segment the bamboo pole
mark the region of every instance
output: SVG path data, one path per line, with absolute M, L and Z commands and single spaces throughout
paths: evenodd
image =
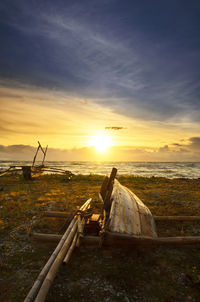
M 81 217 L 79 214 L 77 218 L 78 222 L 78 237 L 76 241 L 76 246 L 79 247 L 80 245 L 80 237 L 84 236 L 83 235 L 83 233 L 84 227 L 86 222 L 84 218 L 81 218 Z
M 79 247 L 80 245 L 80 238 L 83 237 L 83 233 L 85 225 L 89 217 L 91 217 L 91 213 L 88 213 L 86 217 L 81 217 L 81 215 L 77 215 L 78 225 L 78 237 L 76 242 L 76 246 Z M 88 211 L 90 207 L 89 205 L 88 209 Z
M 25 302 L 30 302 L 34 300 L 41 286 L 43 281 L 48 273 L 49 270 L 56 258 L 64 243 L 70 232 L 75 224 L 75 219 L 73 219 L 64 235 L 62 237 L 59 243 L 49 259 L 43 268 L 38 277 L 34 283 L 33 287 L 32 287 L 24 301 Z
M 40 147 L 42 152 L 43 152 L 44 155 L 45 153 L 45 152 L 41 145 L 39 141 L 38 140 L 39 147 Z
M 76 217 L 76 221 L 69 235 L 66 239 L 54 262 L 50 268 L 43 282 L 41 287 L 35 300 L 35 302 L 40 302 L 45 301 L 45 299 L 52 284 L 60 265 L 62 262 L 65 256 L 68 249 L 77 229 L 77 225 L 78 223 Z M 91 200 L 92 199 L 89 199 L 80 210 L 84 210 L 88 208 L 90 206 Z
M 63 261 L 63 264 L 67 265 L 66 264 L 68 263 L 72 253 L 76 245 L 77 240 L 78 236 L 78 233 L 76 233 L 73 240 L 71 245 Z
M 38 276 L 38 277 L 34 283 L 28 294 L 25 299 L 24 302 L 31 302 L 34 300 L 38 293 L 42 284 L 42 283 L 47 275 L 56 258 L 61 250 L 66 240 L 73 229 L 74 226 L 77 226 L 77 219 L 78 218 L 74 217 L 60 241 L 56 248 L 47 262 Z M 89 199 L 88 199 L 80 209 L 80 210 L 84 210 L 91 202 L 91 198 Z
M 154 219 L 157 221 L 200 221 L 200 216 L 154 216 Z
M 44 163 L 44 162 L 46 155 L 48 147 L 48 146 L 47 144 L 43 157 L 42 166 Z
M 34 301 L 34 302 L 38 302 L 45 301 L 45 299 L 51 286 L 53 281 L 55 277 L 59 267 L 62 262 L 65 255 L 68 249 L 72 239 L 77 229 L 77 222 L 76 222 L 64 244 L 56 258 L 54 262 L 50 268 L 42 284 L 37 296 L 36 297 Z

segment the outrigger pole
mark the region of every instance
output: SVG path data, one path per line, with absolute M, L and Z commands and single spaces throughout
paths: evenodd
M 38 147 L 35 154 L 32 165 L 32 168 L 34 166 L 35 162 L 39 149 L 41 149 L 41 150 L 43 154 L 43 157 L 42 164 L 43 166 L 44 162 L 46 156 L 48 145 L 46 147 L 45 152 L 41 145 L 39 141 L 38 142 Z

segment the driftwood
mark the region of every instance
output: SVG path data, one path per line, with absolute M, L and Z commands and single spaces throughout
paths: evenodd
M 69 240 L 68 239 L 71 233 L 72 234 L 77 228 L 77 219 L 78 218 L 74 217 L 63 236 L 62 237 L 59 243 L 54 251 L 46 264 L 43 268 L 37 279 L 28 294 L 24 301 L 25 302 L 29 302 L 34 301 L 39 291 L 41 286 L 47 275 L 53 280 L 52 277 L 54 276 L 55 278 L 54 272 L 52 276 L 52 270 L 50 271 L 51 267 L 53 266 L 53 270 L 55 272 L 56 272 L 60 264 L 59 259 L 61 259 L 61 263 L 66 253 L 67 248 L 69 244 Z M 45 295 L 42 295 L 42 299 L 44 300 L 40 300 L 41 298 L 41 291 L 40 294 L 38 302 L 39 301 L 44 301 L 45 298 L 48 292 L 46 285 L 48 279 L 47 278 L 45 284 L 44 282 L 45 291 Z M 91 201 L 91 199 L 89 199 L 80 209 L 80 210 L 84 210 L 90 205 Z M 51 275 L 51 276 L 48 275 L 49 271 Z M 55 263 L 54 267 L 53 265 L 54 263 Z M 50 288 L 50 284 L 49 287 L 47 288 Z

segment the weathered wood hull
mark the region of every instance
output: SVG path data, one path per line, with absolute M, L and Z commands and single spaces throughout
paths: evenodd
M 154 219 L 150 211 L 136 195 L 127 188 L 123 186 L 116 180 L 115 180 L 113 185 L 113 189 L 111 197 L 111 206 L 109 216 L 106 224 L 105 231 L 105 237 L 114 239 L 121 238 L 120 234 L 123 235 L 123 239 L 127 239 L 133 238 L 137 239 L 146 238 L 157 238 L 156 229 Z

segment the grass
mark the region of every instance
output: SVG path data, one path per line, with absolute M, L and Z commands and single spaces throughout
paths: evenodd
M 74 252 L 70 263 L 65 267 L 61 267 L 47 298 L 48 302 L 59 301 L 151 301 L 165 302 L 178 301 L 199 301 L 200 291 L 200 248 L 196 246 L 177 248 L 160 248 L 148 250 L 141 248 L 133 247 L 128 250 L 117 248 L 90 249 L 82 247 Z M 23 301 L 38 274 L 55 248 L 55 244 L 40 244 L 32 241 L 28 235 L 32 230 L 49 233 L 58 233 L 64 223 L 64 219 L 48 218 L 43 217 L 44 210 L 74 211 L 90 197 L 94 199 L 96 213 L 100 212 L 100 205 L 98 201 L 98 193 L 104 177 L 96 175 L 77 175 L 69 182 L 64 176 L 56 175 L 46 175 L 26 183 L 21 176 L 4 176 L 0 178 L 0 302 Z M 119 181 L 133 191 L 150 209 L 153 215 L 200 215 L 200 180 L 181 179 L 149 178 L 129 176 L 118 176 Z M 182 236 L 191 235 L 200 236 L 200 223 L 169 223 L 160 222 L 157 226 L 159 236 Z

